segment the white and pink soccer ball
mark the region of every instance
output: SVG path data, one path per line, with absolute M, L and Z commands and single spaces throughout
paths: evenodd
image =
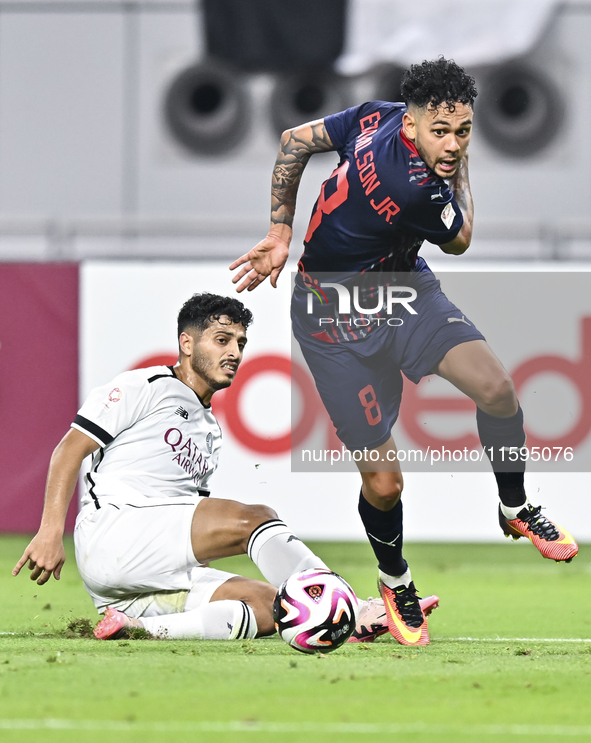
M 320 652 L 325 653 L 333 651 L 344 644 L 355 628 L 359 607 L 357 598 L 351 587 L 342 577 L 327 569 L 318 568 L 302 571 L 291 576 L 279 587 L 273 608 L 273 613 L 276 629 L 283 640 L 294 649 L 306 653 Z

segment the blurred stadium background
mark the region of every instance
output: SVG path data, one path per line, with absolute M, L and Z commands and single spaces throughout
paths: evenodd
M 373 98 L 397 99 L 401 71 L 410 63 L 444 54 L 462 64 L 476 77 L 479 93 L 470 163 L 476 211 L 475 238 L 466 257 L 450 259 L 428 244 L 421 251 L 436 271 L 467 270 L 488 274 L 545 273 L 548 295 L 525 324 L 523 298 L 491 328 L 488 320 L 481 330 L 500 335 L 495 349 L 511 371 L 538 359 L 523 385 L 523 397 L 544 393 L 550 413 L 527 431 L 531 441 L 574 446 L 582 471 L 591 446 L 590 356 L 591 282 L 586 281 L 591 261 L 591 137 L 591 2 L 579 0 L 455 0 L 451 2 L 377 0 L 0 0 L 0 532 L 33 532 L 38 525 L 48 458 L 90 388 L 148 360 L 174 363 L 175 315 L 181 303 L 195 291 L 233 292 L 227 265 L 267 233 L 270 177 L 281 130 Z M 217 408 L 225 433 L 225 453 L 214 486 L 216 495 L 272 504 L 302 537 L 327 540 L 364 538 L 356 516 L 357 476 L 290 472 L 289 279 L 285 274 L 277 292 L 266 285 L 244 299 L 256 315 L 240 386 L 221 397 Z M 408 539 L 498 541 L 493 478 L 484 474 L 411 472 L 406 478 Z M 529 474 L 529 491 L 584 541 L 591 541 L 588 474 Z M 294 266 L 319 184 L 336 163 L 333 154 L 315 157 L 307 168 L 300 192 L 293 247 Z M 438 444 L 474 433 L 472 418 L 449 389 L 436 389 L 449 409 L 424 422 Z M 307 434 L 318 445 L 331 441 L 325 418 L 319 412 Z M 471 317 L 480 305 L 470 291 L 455 300 Z M 398 434 L 412 446 L 421 445 L 403 419 Z M 488 311 L 510 299 L 501 282 Z M 462 508 L 471 533 L 452 515 Z

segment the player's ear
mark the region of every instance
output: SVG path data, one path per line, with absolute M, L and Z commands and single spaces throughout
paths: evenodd
M 194 342 L 193 336 L 183 331 L 179 337 L 179 350 L 182 355 L 191 356 L 193 348 Z
M 416 136 L 416 125 L 417 127 L 416 113 L 411 109 L 404 113 L 402 121 L 403 129 L 405 135 L 409 140 L 414 141 Z

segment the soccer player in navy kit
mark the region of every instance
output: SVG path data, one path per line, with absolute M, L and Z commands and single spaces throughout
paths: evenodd
M 350 450 L 371 450 L 359 467 L 363 481 L 358 509 L 379 564 L 379 581 L 389 630 L 401 644 L 422 645 L 429 643 L 427 623 L 402 550 L 402 475 L 395 457 L 396 448 L 390 432 L 398 414 L 402 389 L 401 370 L 413 383 L 433 372 L 448 380 L 476 402 L 479 436 L 494 468 L 500 496 L 499 522 L 506 534 L 528 537 L 546 558 L 569 562 L 579 549 L 570 534 L 541 515 L 527 500 L 524 488 L 524 464 L 518 461 L 511 472 L 506 464 L 498 471 L 503 451 L 524 446 L 523 416 L 511 379 L 478 330 L 442 293 L 438 282 L 418 252 L 424 239 L 438 245 L 445 254 L 462 255 L 471 243 L 474 208 L 469 184 L 467 148 L 471 137 L 475 83 L 455 62 L 442 58 L 412 66 L 404 75 L 401 90 L 405 104 L 374 101 L 284 132 L 273 174 L 271 228 L 266 238 L 229 268 L 241 268 L 233 279 L 239 291 L 255 289 L 268 275 L 274 287 L 287 259 L 298 186 L 307 160 L 316 153 L 336 150 L 340 156 L 339 166 L 322 186 L 306 236 L 292 303 L 293 329 L 339 437 Z M 395 285 L 397 272 L 404 272 L 404 283 L 416 292 L 414 320 L 394 327 L 376 317 L 369 326 L 359 322 L 363 312 L 339 317 L 334 289 L 325 289 L 325 302 L 308 315 L 310 293 L 318 293 L 318 271 L 325 282 L 350 287 L 367 273 L 373 278 L 359 289 L 367 308 L 376 296 L 375 272 L 381 273 L 383 287 Z

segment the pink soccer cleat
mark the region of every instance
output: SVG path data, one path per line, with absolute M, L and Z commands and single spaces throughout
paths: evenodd
M 439 597 L 435 595 L 432 595 L 421 599 L 418 601 L 425 616 L 429 616 L 433 611 L 439 607 Z
M 116 639 L 122 629 L 130 626 L 129 618 L 123 613 L 108 606 L 101 621 L 100 620 L 94 630 L 94 636 L 100 640 Z
M 386 621 L 386 616 L 384 604 L 382 598 L 370 598 L 365 602 L 359 601 L 362 605 L 359 614 L 355 629 L 346 642 L 373 642 L 379 636 L 388 632 L 388 627 Z

